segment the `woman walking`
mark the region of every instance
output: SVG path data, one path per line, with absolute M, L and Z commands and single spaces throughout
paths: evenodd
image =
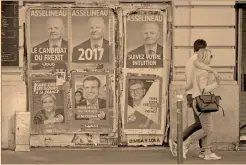
M 211 141 L 212 127 L 212 114 L 210 113 L 201 113 L 197 110 L 196 106 L 197 104 L 195 98 L 200 95 L 205 95 L 217 88 L 218 88 L 220 83 L 220 78 L 216 77 L 212 84 L 208 84 L 209 82 L 209 73 L 208 71 L 204 69 L 200 69 L 195 67 L 193 71 L 189 81 L 186 81 L 191 83 L 186 84 L 183 88 L 186 92 L 192 88 L 192 97 L 194 98 L 192 102 L 192 107 L 194 111 L 199 118 L 201 123 L 202 128 L 196 131 L 187 137 L 187 138 L 183 143 L 183 157 L 186 158 L 186 155 L 188 151 L 190 144 L 201 139 L 202 139 L 203 148 L 204 152 L 202 152 L 201 156 L 199 153 L 199 158 L 203 158 L 206 160 L 217 160 L 221 159 L 221 157 L 211 152 L 211 144 L 210 139 Z M 208 65 L 210 64 L 213 57 L 210 50 L 203 48 L 205 49 L 200 49 L 197 53 L 197 60 L 201 63 Z M 177 145 L 175 141 L 173 141 L 170 148 L 173 148 L 171 153 L 177 153 Z
M 202 129 L 198 130 L 188 137 L 183 143 L 183 152 L 185 158 L 190 144 L 200 139 L 203 141 L 204 157 L 205 160 L 217 160 L 221 159 L 221 157 L 211 152 L 211 136 L 213 128 L 212 127 L 213 122 L 212 119 L 212 113 L 202 113 L 198 111 L 196 106 L 197 104 L 195 99 L 193 99 L 193 103 L 192 106 L 195 112 L 199 117 L 200 121 L 201 121 Z M 204 95 L 209 94 L 209 92 L 211 92 L 215 89 L 219 87 L 220 83 L 220 79 L 215 79 L 215 80 L 212 84 L 208 85 L 209 79 L 209 75 L 208 71 L 196 68 L 195 67 L 191 80 L 193 85 L 193 89 L 192 94 L 193 98 L 203 94 Z M 209 65 L 213 57 L 210 50 L 206 49 L 200 49 L 198 52 L 198 61 L 199 61 L 207 65 Z M 186 88 L 185 88 L 186 91 L 190 89 Z M 203 93 L 201 92 L 204 91 Z

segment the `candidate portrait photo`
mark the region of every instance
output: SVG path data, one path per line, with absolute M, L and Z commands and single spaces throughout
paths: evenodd
M 32 91 L 30 91 L 30 97 L 29 95 L 31 102 L 30 106 L 31 118 L 31 130 L 33 133 L 49 131 L 47 130 L 51 129 L 56 132 L 63 131 L 67 120 L 67 112 L 65 96 L 64 87 L 62 86 L 57 86 L 56 83 L 56 77 L 54 76 L 48 76 L 36 77 L 32 76 L 31 81 Z
M 163 33 L 162 34 L 163 22 L 161 21 L 126 21 L 125 24 L 126 29 L 125 34 L 126 53 L 125 55 L 126 61 L 125 59 L 126 65 L 125 63 L 126 68 L 162 68 L 163 66 Z
M 33 70 L 48 69 L 52 69 L 56 67 L 56 65 L 67 63 L 68 59 L 68 41 L 67 16 L 30 16 L 30 40 L 31 52 L 30 59 L 31 67 Z M 65 70 L 68 68 L 60 68 Z
M 158 81 L 154 79 L 144 79 L 144 77 L 140 77 L 134 76 L 136 77 L 128 77 L 126 87 L 127 88 L 125 101 L 126 103 L 125 108 L 125 129 L 159 129 L 160 127 L 160 117 L 161 111 L 160 113 L 161 108 L 160 101 L 160 81 Z
M 109 100 L 108 95 L 109 93 L 107 80 L 106 75 L 99 75 L 93 74 L 85 75 L 85 73 L 76 73 L 73 78 L 74 82 L 73 91 L 73 105 L 75 112 L 75 120 L 90 120 L 90 118 L 96 118 L 100 120 L 106 120 L 109 106 Z
M 72 36 L 73 40 L 72 47 L 73 45 L 72 56 L 72 62 L 77 63 L 84 63 L 109 62 L 112 54 L 112 51 L 110 47 L 109 40 L 109 16 L 92 16 L 88 17 L 82 16 L 73 16 L 72 19 Z

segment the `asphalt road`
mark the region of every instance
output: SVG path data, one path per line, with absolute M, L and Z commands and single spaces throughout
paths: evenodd
M 2 164 L 65 164 L 176 164 L 177 162 L 176 157 L 173 157 L 167 148 L 163 149 L 147 149 L 149 150 L 135 149 L 104 148 L 88 149 L 49 149 L 40 148 L 36 149 L 33 149 L 29 152 L 17 152 L 5 150 L 2 151 L 2 157 L 1 155 Z M 224 158 L 222 160 L 212 161 L 206 161 L 197 157 L 195 152 L 190 151 L 188 154 L 188 159 L 183 161 L 186 164 L 246 164 L 246 151 L 221 151 L 215 152 Z

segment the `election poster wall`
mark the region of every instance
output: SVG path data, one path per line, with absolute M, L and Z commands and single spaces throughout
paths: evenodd
M 48 74 L 38 75 L 33 74 L 30 79 L 30 85 L 31 89 L 29 91 L 30 110 L 31 114 L 31 132 L 35 134 L 36 133 L 44 134 L 51 133 L 66 132 L 67 114 L 67 107 L 66 92 L 64 85 L 57 85 L 56 80 L 56 75 L 52 74 Z
M 138 76 L 128 75 L 126 78 L 125 103 L 124 110 L 125 108 L 124 115 L 124 128 L 125 132 L 136 133 L 139 129 L 142 133 L 150 131 L 156 131 L 161 130 L 162 124 L 161 116 L 163 116 L 162 107 L 162 80 L 160 77 L 150 76 Z
M 113 94 L 111 84 L 109 79 L 109 75 L 107 73 L 95 72 L 73 72 L 72 75 L 72 103 L 73 113 L 71 121 L 71 129 L 77 132 L 108 132 L 112 131 L 113 123 Z
M 48 71 L 56 69 L 60 69 L 67 70 L 68 66 L 68 52 L 69 54 L 68 47 L 68 10 L 61 8 L 54 9 L 50 8 L 30 8 L 27 13 L 28 17 L 28 36 L 27 43 L 28 41 L 29 66 L 31 70 L 48 70 Z
M 58 107 L 65 106 L 68 110 L 63 114 L 68 117 L 63 119 L 65 123 L 55 124 L 36 124 L 32 122 L 32 133 L 46 133 L 63 131 L 64 132 L 90 132 L 94 133 L 103 132 L 116 132 L 117 126 L 115 79 L 115 28 L 116 20 L 112 8 L 107 7 L 103 8 L 93 7 L 83 7 L 45 6 L 33 7 L 27 9 L 27 33 L 28 65 L 29 87 L 34 88 L 32 82 L 36 77 L 32 79 L 32 74 L 43 74 L 43 78 L 37 79 L 41 83 L 52 82 L 54 86 L 59 88 L 59 92 L 55 93 L 55 97 L 59 97 L 64 94 L 63 100 L 58 101 L 64 103 Z M 41 109 L 41 99 L 41 94 L 30 92 L 30 99 L 35 96 L 29 106 L 32 109 L 31 114 L 33 119 L 37 108 Z M 93 79 L 88 81 L 93 85 L 88 85 L 86 80 L 84 85 L 82 78 L 90 76 L 96 78 L 100 81 Z M 98 98 L 96 104 L 89 104 L 92 99 Z M 52 75 L 52 79 L 44 76 L 45 74 Z M 95 87 L 93 83 L 99 83 L 100 87 Z M 49 84 L 42 88 L 52 88 Z M 76 101 L 81 96 L 81 99 L 79 103 Z
M 168 97 L 167 93 L 169 80 L 170 56 L 167 50 L 168 32 L 167 21 L 167 10 L 165 10 L 165 6 L 157 6 L 150 8 L 140 7 L 136 9 L 137 5 L 133 7 L 128 5 L 127 7 L 123 9 L 122 13 L 123 19 L 123 38 L 124 46 L 123 55 L 124 63 L 121 65 L 122 69 L 122 78 L 123 82 L 121 85 L 121 89 L 125 91 L 121 95 L 121 110 L 123 125 L 123 131 L 128 145 L 162 145 L 163 140 L 167 135 L 167 118 L 168 110 L 167 105 Z M 151 134 L 151 137 L 146 136 Z
M 86 143 L 97 144 L 99 140 L 99 134 L 106 136 L 122 136 L 117 133 L 126 134 L 128 145 L 157 145 L 162 143 L 166 124 L 166 107 L 168 79 L 166 48 L 167 19 L 166 12 L 162 10 L 152 11 L 139 9 L 132 12 L 123 12 L 123 17 L 115 18 L 120 10 L 104 7 L 73 6 L 68 8 L 57 6 L 53 8 L 47 6 L 42 8 L 36 7 L 28 10 L 27 42 L 28 47 L 30 86 L 30 107 L 32 119 L 32 133 L 48 133 L 67 132 L 76 134 L 71 141 L 79 145 Z M 51 75 L 35 76 L 30 75 L 37 72 L 46 73 L 50 71 Z M 118 30 L 116 34 L 115 26 Z
M 165 40 L 163 40 L 163 26 L 164 16 L 159 13 L 154 13 L 146 11 L 142 11 L 135 14 L 129 14 L 124 17 L 125 41 L 125 59 L 124 64 L 125 62 L 125 68 L 163 68 L 164 64 L 164 51 L 163 44 L 165 44 Z
M 72 36 L 72 50 L 71 59 L 72 63 L 71 66 L 74 67 L 79 66 L 83 68 L 106 69 L 110 68 L 114 69 L 114 55 L 115 57 L 114 48 L 115 38 L 114 31 L 114 16 L 112 10 L 108 8 L 73 8 L 71 12 Z

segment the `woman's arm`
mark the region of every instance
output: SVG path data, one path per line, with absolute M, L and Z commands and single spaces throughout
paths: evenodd
M 187 80 L 187 83 L 183 86 L 183 90 L 186 92 L 191 89 L 192 89 L 193 85 L 192 86 L 191 80 Z
M 219 87 L 218 82 L 215 82 L 210 85 L 207 85 L 208 79 L 208 73 L 206 73 L 208 72 L 204 73 L 196 77 L 199 84 L 198 84 L 200 88 L 201 93 L 202 92 L 204 88 L 204 93 L 212 92 L 213 90 Z
M 200 62 L 196 59 L 193 64 L 194 66 L 200 69 L 205 70 L 206 70 L 213 73 L 217 79 L 220 79 L 220 77 L 216 71 L 207 65 L 201 62 Z
M 192 89 L 193 85 L 192 82 L 191 77 L 189 78 L 188 79 L 186 75 L 186 83 L 183 87 L 182 85 L 182 89 L 185 93 L 186 92 L 191 89 Z M 193 74 L 192 72 L 191 74 Z

